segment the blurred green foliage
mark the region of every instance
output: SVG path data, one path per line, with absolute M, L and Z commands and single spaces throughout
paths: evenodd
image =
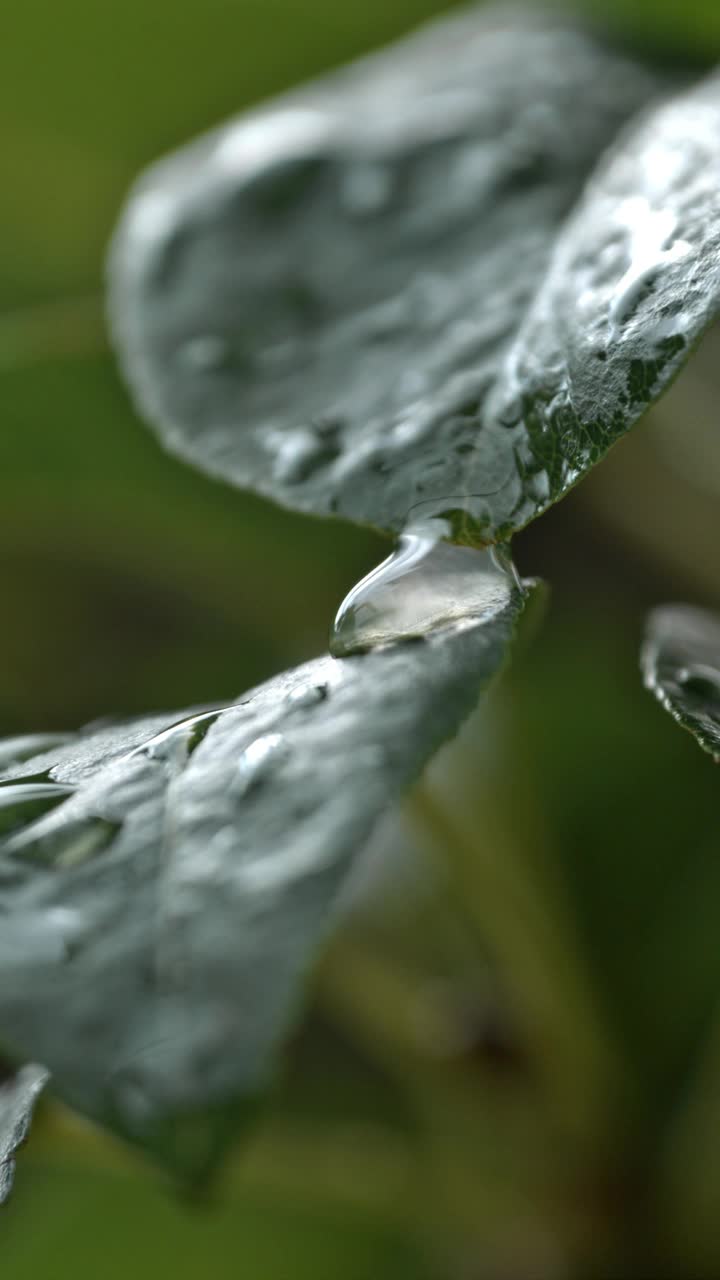
M 673 594 L 720 602 L 720 568 L 707 551 L 720 499 L 678 475 L 649 424 L 621 446 L 592 479 L 519 541 L 519 565 L 552 581 L 556 598 L 543 631 L 496 697 L 494 714 L 456 753 L 438 793 L 455 805 L 457 830 L 435 835 L 451 871 L 429 901 L 408 888 L 379 920 L 367 912 L 337 941 L 317 981 L 314 1015 L 291 1055 L 290 1070 L 246 1154 L 240 1152 L 215 1205 L 177 1204 L 155 1175 L 50 1107 L 42 1114 L 0 1231 L 2 1279 L 240 1275 L 256 1280 L 473 1280 L 480 1277 L 554 1280 L 574 1272 L 579 1256 L 604 1275 L 718 1275 L 717 1037 L 720 840 L 714 767 L 654 706 L 639 686 L 637 648 L 645 608 Z M 74 726 L 93 717 L 223 698 L 323 648 L 332 613 L 347 587 L 377 559 L 380 541 L 366 532 L 291 515 L 205 479 L 164 455 L 135 417 L 104 346 L 100 297 L 104 248 L 124 192 L 140 167 L 160 152 L 257 99 L 389 39 L 442 6 L 430 0 L 373 0 L 339 7 L 326 0 L 126 0 L 111 8 L 82 0 L 28 0 L 5 13 L 0 48 L 0 132 L 6 177 L 0 214 L 1 528 L 0 733 Z M 720 11 L 712 1 L 586 0 L 587 7 L 646 49 L 706 59 L 720 48 Z M 667 415 L 681 428 L 692 396 L 680 385 Z M 395 842 L 425 846 L 428 822 Z M 452 796 L 464 777 L 464 804 Z

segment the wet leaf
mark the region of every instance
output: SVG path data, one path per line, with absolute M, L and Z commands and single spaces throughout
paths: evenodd
M 531 591 L 525 595 L 498 571 L 485 610 L 415 641 L 340 660 L 324 657 L 270 680 L 231 707 L 88 729 L 69 742 L 6 770 L 0 778 L 0 810 L 16 819 L 0 845 L 0 1025 L 6 1047 L 49 1064 L 54 1089 L 68 1104 L 149 1150 L 188 1178 L 206 1173 L 269 1076 L 277 1047 L 293 1021 L 303 976 L 336 917 L 338 901 L 378 816 L 399 797 L 444 740 L 453 734 L 503 660 Z M 40 786 L 58 789 L 58 803 L 47 812 L 23 821 L 22 792 Z
M 138 183 L 116 236 L 110 262 L 111 317 L 119 355 L 137 402 L 169 448 L 215 475 L 301 509 L 396 529 L 421 505 L 426 515 L 453 513 L 456 538 L 481 541 L 526 521 L 569 483 L 567 467 L 556 475 L 550 464 L 573 431 L 561 415 L 550 438 L 519 423 L 517 402 L 492 405 L 523 365 L 522 347 L 504 363 L 548 267 L 555 237 L 598 156 L 627 118 L 659 87 L 655 75 L 569 26 L 564 18 L 532 10 L 478 8 L 433 25 L 401 44 L 232 122 L 151 169 Z M 594 259 L 596 229 L 581 249 Z M 575 271 L 566 286 L 572 300 L 579 276 Z
M 29 1063 L 20 1069 L 13 1077 L 0 1083 L 0 1207 L 6 1201 L 12 1188 L 15 1170 L 15 1157 L 18 1149 L 26 1139 L 35 1103 L 40 1093 L 47 1083 L 48 1075 L 44 1068 Z
M 716 758 L 720 758 L 720 617 L 707 611 L 684 605 L 669 605 L 655 610 L 649 617 L 641 660 L 641 666 L 646 686 L 676 721 L 690 732 L 702 747 Z
M 524 523 L 538 513 L 537 495 L 527 492 L 527 476 L 546 496 L 543 506 L 563 495 L 634 424 L 665 389 L 720 309 L 720 74 L 649 112 L 601 163 L 576 210 L 560 236 L 550 269 L 517 340 L 512 346 L 487 407 L 491 422 L 511 422 L 520 478 L 498 497 L 496 520 Z

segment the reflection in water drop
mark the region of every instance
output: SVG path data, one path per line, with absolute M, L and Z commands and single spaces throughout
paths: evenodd
M 335 657 L 364 652 L 382 645 L 421 638 L 436 629 L 469 619 L 489 619 L 507 605 L 513 585 L 522 586 L 507 551 L 491 553 L 452 545 L 442 540 L 448 531 L 445 520 L 428 519 L 408 526 L 392 555 L 354 587 L 343 602 L 336 617 L 330 641 L 330 651 Z

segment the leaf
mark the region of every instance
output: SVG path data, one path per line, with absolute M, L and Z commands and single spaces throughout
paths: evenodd
M 669 605 L 655 610 L 649 617 L 641 659 L 641 666 L 646 686 L 675 720 L 692 734 L 703 749 L 713 755 L 716 760 L 720 759 L 720 617 L 710 612 L 684 605 Z
M 496 521 L 522 525 L 538 513 L 537 493 L 545 493 L 544 508 L 568 490 L 636 422 L 667 386 L 720 309 L 720 78 L 717 74 L 646 115 L 601 163 L 577 209 L 560 236 L 550 268 L 520 334 L 511 349 L 487 408 L 491 422 L 516 423 L 513 430 L 520 473 L 535 477 L 536 493 L 522 493 L 517 483 L 498 497 Z
M 559 17 L 531 10 L 480 7 L 424 29 L 401 44 L 230 123 L 152 168 L 137 184 L 115 237 L 110 263 L 110 312 L 119 357 L 138 403 L 167 446 L 204 470 L 297 508 L 397 529 L 420 503 L 428 515 L 459 512 L 472 494 L 470 516 L 454 520 L 456 538 L 481 542 L 524 522 L 560 493 L 565 476 L 549 492 L 543 471 L 552 445 L 542 438 L 540 462 L 528 457 L 528 432 L 505 407 L 488 417 L 493 381 L 507 388 L 506 356 L 547 268 L 555 236 L 597 157 L 626 119 L 658 88 L 658 78 L 631 60 L 609 51 Z
M 15 1156 L 18 1149 L 26 1139 L 35 1102 L 48 1081 L 48 1072 L 43 1068 L 32 1063 L 20 1068 L 15 1076 L 0 1083 L 0 1207 L 4 1204 L 11 1192 L 15 1170 Z
M 380 814 L 398 798 L 445 739 L 452 735 L 503 661 L 528 597 L 497 572 L 487 611 L 416 641 L 341 660 L 324 657 L 268 681 L 232 707 L 89 729 L 68 743 L 6 771 L 0 781 L 0 810 L 7 834 L 0 842 L 0 1026 L 7 1048 L 45 1062 L 53 1073 L 53 1088 L 68 1104 L 145 1148 L 191 1179 L 208 1171 L 267 1080 L 279 1043 L 293 1021 L 303 976 L 336 917 L 338 899 Z

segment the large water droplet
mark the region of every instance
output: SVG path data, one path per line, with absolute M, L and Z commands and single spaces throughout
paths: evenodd
M 337 658 L 397 642 L 420 639 L 437 629 L 472 619 L 489 619 L 507 605 L 517 574 L 489 553 L 452 545 L 442 540 L 448 531 L 446 521 L 429 519 L 412 525 L 403 533 L 393 554 L 355 586 L 343 602 L 336 617 L 330 641 L 330 652 Z

